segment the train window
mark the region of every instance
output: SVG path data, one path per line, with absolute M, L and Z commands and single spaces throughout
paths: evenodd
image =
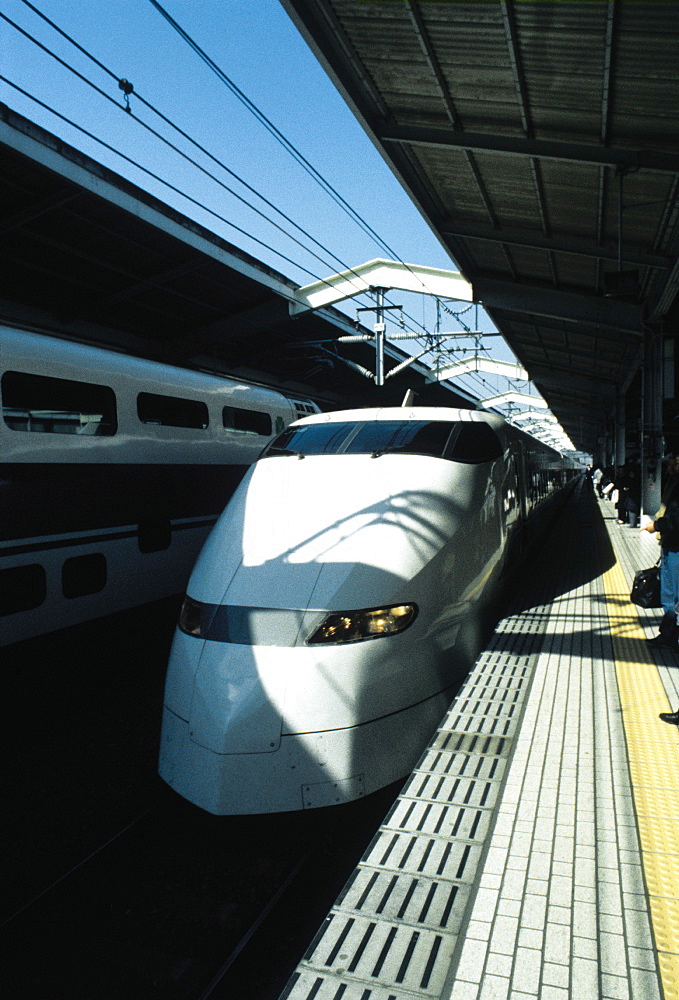
M 459 431 L 453 442 L 449 458 L 457 462 L 468 464 L 479 464 L 492 461 L 500 457 L 503 453 L 502 445 L 494 430 L 486 423 L 464 422 L 459 424 Z
M 350 433 L 360 426 L 355 422 L 330 422 L 321 424 L 310 424 L 297 427 L 289 427 L 273 441 L 264 454 L 265 457 L 294 453 L 305 455 L 333 454 L 338 452 Z
M 208 427 L 209 420 L 207 404 L 200 401 L 145 392 L 141 392 L 137 398 L 137 410 L 140 421 L 146 423 L 193 429 L 204 429 Z
M 138 546 L 141 553 L 148 553 L 165 550 L 170 546 L 172 538 L 171 525 L 169 519 L 165 518 L 152 518 L 145 520 L 139 522 L 138 529 Z
M 301 418 L 307 415 L 315 413 L 316 411 L 313 405 L 295 400 L 293 402 L 297 416 L 297 418 Z
M 223 426 L 228 429 L 239 432 L 252 433 L 262 436 L 272 436 L 272 422 L 271 417 L 268 413 L 230 406 L 224 406 L 223 411 Z
M 22 431 L 101 436 L 115 434 L 117 429 L 116 399 L 113 390 L 109 387 L 83 382 L 12 371 L 6 371 L 2 377 L 2 401 L 4 422 L 13 430 Z
M 453 425 L 449 422 L 439 421 L 372 421 L 362 425 L 358 432 L 347 445 L 346 453 L 363 454 L 377 452 L 400 452 L 441 457 L 443 453 Z
M 39 606 L 44 602 L 46 595 L 46 574 L 44 569 L 39 563 L 0 570 L 0 616 L 31 610 Z
M 107 579 L 107 571 L 106 560 L 103 554 L 93 553 L 66 559 L 62 567 L 62 593 L 67 598 L 75 598 L 99 592 L 104 589 Z

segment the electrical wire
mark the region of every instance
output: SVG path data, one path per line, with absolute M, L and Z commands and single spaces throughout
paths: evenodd
M 118 84 L 125 94 L 126 107 L 122 109 L 120 104 L 4 14 L 0 15 L 9 24 L 116 107 L 129 112 L 129 94 L 134 92 L 137 100 L 194 146 L 294 227 L 346 270 L 353 272 L 343 261 L 202 146 L 143 97 L 126 81 L 121 80 L 107 67 L 27 0 L 21 1 Z M 278 140 L 305 168 L 323 188 L 373 239 L 393 257 L 399 257 L 279 131 L 171 18 L 155 0 L 150 1 L 200 56 Z M 316 274 L 209 208 L 68 119 L 4 77 L 0 78 L 33 101 L 178 194 L 310 276 L 322 281 Z M 141 119 L 134 117 L 139 124 L 167 146 L 173 150 L 325 266 L 327 262 L 277 223 L 220 180 Z M 413 333 L 413 340 L 420 342 L 427 337 L 424 325 L 406 312 L 408 318 L 424 331 L 425 337 L 403 324 L 406 330 Z M 466 331 L 470 330 L 457 313 L 441 303 L 446 312 L 453 316 Z M 460 312 L 460 316 L 471 308 L 471 304 Z
M 126 104 L 123 109 L 116 101 L 5 15 L 0 16 L 31 41 L 115 106 L 130 113 L 129 95 L 134 92 L 136 98 L 146 107 L 240 183 L 320 248 L 333 260 L 354 276 L 359 277 L 354 270 L 260 193 L 213 155 L 138 93 L 128 81 L 119 79 L 117 75 L 45 15 L 28 0 L 21 1 L 117 83 L 125 94 Z M 324 260 L 231 188 L 221 181 L 137 116 L 133 116 L 135 121 L 253 211 L 325 266 L 331 266 Z M 322 282 L 326 280 L 274 250 L 283 259 L 298 266 L 304 272 Z M 367 294 L 362 288 L 356 294 Z M 245 232 L 230 222 L 239 232 Z M 414 340 L 418 334 L 413 330 Z M 272 250 L 268 244 L 261 244 Z
M 167 146 L 190 163 L 242 203 L 251 210 L 271 224 L 275 228 L 293 242 L 295 243 L 325 266 L 328 266 L 325 260 L 312 251 L 299 240 L 294 237 L 274 221 L 227 185 L 216 177 L 185 153 L 145 122 L 137 117 L 133 116 L 136 122 Z M 0 17 L 8 23 L 41 49 L 80 79 L 111 103 L 115 107 L 121 110 L 126 110 L 119 105 L 113 98 L 82 74 L 63 60 L 22 28 L 16 24 L 8 17 L 4 14 L 0 13 Z M 157 114 L 169 124 L 173 124 L 167 118 L 155 109 L 147 102 L 140 98 L 144 104 Z M 177 127 L 173 125 L 179 132 L 201 149 L 203 148 L 197 143 L 184 133 Z M 246 235 L 250 235 L 244 230 L 232 223 L 227 223 Z M 318 277 L 315 273 L 305 268 L 300 268 L 312 277 Z M 281 254 L 278 255 L 290 263 L 296 264 L 295 262 Z M 225 169 L 235 177 L 238 176 L 220 163 L 219 165 Z M 223 221 L 229 221 L 215 213 L 214 214 Z M 201 204 L 203 210 L 210 211 L 206 206 Z M 273 248 L 263 243 L 268 249 L 273 250 Z M 80 45 L 76 46 L 82 51 L 85 52 Z M 115 77 L 109 70 L 105 70 L 112 76 Z M 211 156 L 207 151 L 203 150 L 207 155 Z M 102 65 L 96 59 L 97 65 Z M 255 189 L 250 189 L 256 194 Z M 301 267 L 301 265 L 297 264 L 295 266 Z M 32 7 L 32 3 L 27 5 Z M 251 235 L 250 239 L 255 239 Z M 219 163 L 214 157 L 215 162 Z M 259 196 L 264 200 L 263 196 Z M 330 254 L 332 252 L 326 251 Z M 310 235 L 305 233 L 306 236 Z M 283 215 L 282 211 L 280 214 Z M 274 208 L 275 206 L 270 206 Z M 278 252 L 274 250 L 273 252 Z
M 293 145 L 227 75 L 221 70 L 176 21 L 155 0 L 151 0 L 152 4 L 181 36 L 267 129 L 305 168 L 323 188 L 378 245 L 406 267 L 408 267 L 393 250 Z M 256 196 L 292 225 L 350 273 L 356 272 L 272 203 L 231 170 L 139 94 L 134 92 L 137 99 Z M 24 4 L 119 84 L 124 91 L 126 100 L 125 110 L 130 112 L 129 95 L 135 90 L 130 83 L 122 80 L 29 1 L 21 0 Z M 137 121 L 243 203 L 326 266 L 325 261 L 298 241 L 267 216 L 252 205 L 157 133 L 135 116 Z M 469 329 L 454 311 L 444 306 L 447 311 L 456 318 L 462 327 Z M 60 58 L 24 32 L 33 41 L 55 58 Z M 409 319 L 424 330 L 423 324 L 405 312 Z M 92 83 L 73 70 L 83 80 L 98 90 Z M 117 102 L 111 101 L 118 108 Z M 315 275 L 320 281 L 325 280 Z M 463 312 L 471 308 L 471 304 Z
M 363 230 L 366 234 L 370 235 L 381 248 L 398 259 L 394 252 L 382 238 L 372 228 L 294 145 L 244 93 L 162 6 L 157 0 L 150 0 L 151 4 L 212 71 L 260 122 L 269 132 L 293 157 L 304 169 Z
M 197 43 L 162 6 L 157 0 L 149 0 L 152 5 L 198 56 L 270 133 L 329 195 L 376 244 L 393 258 L 407 268 L 408 266 L 389 245 L 342 196 L 336 189 L 250 99 L 244 93 Z M 410 316 L 408 318 L 419 325 L 419 321 Z
M 351 272 L 353 270 L 346 265 L 330 251 L 308 234 L 292 220 L 289 220 L 287 216 L 265 199 L 232 171 L 205 150 L 165 116 L 139 95 L 134 95 L 147 107 L 155 113 L 176 130 L 209 156 L 220 166 L 235 177 L 255 194 L 270 205 L 276 211 L 284 217 L 327 252 L 334 259 Z M 292 239 L 307 252 L 308 249 L 293 237 L 289 237 L 289 234 L 265 215 L 252 206 L 235 192 L 216 178 L 175 146 L 136 116 L 134 116 L 135 120 L 172 149 L 177 152 L 208 176 L 215 181 L 257 213 L 271 223 L 285 235 Z M 120 105 L 107 94 L 59 57 L 36 39 L 13 22 L 6 15 L 0 14 L 4 19 L 40 48 L 79 78 L 116 107 L 123 110 Z M 213 212 L 201 203 L 200 203 L 186 195 L 183 195 L 201 207 L 240 232 L 259 243 L 263 246 L 275 253 L 284 260 L 292 264 L 311 276 L 321 281 L 326 280 L 321 278 L 314 272 L 308 270 L 264 242 L 253 237 L 247 232 L 217 213 Z M 116 75 L 103 64 L 72 39 L 56 25 L 43 15 L 27 0 L 23 0 L 23 2 L 42 17 L 56 30 L 84 54 L 94 62 L 108 74 L 112 79 L 117 80 Z M 164 181 L 159 177 L 129 158 L 118 152 L 118 150 L 113 150 L 129 162 L 141 169 L 157 180 L 174 190 L 179 191 L 174 186 Z M 84 129 L 79 129 L 85 134 L 96 141 L 98 141 L 107 148 L 112 149 L 111 147 Z M 25 96 L 58 115 L 59 114 L 26 92 L 24 92 Z M 59 116 L 73 127 L 80 128 L 73 122 L 60 115 Z M 413 335 L 413 339 L 417 340 L 418 336 L 417 331 L 412 330 Z M 326 264 L 318 255 L 313 254 L 320 262 Z M 125 94 L 131 93 L 133 89 L 128 89 Z M 179 194 L 185 194 L 180 191 Z M 5 81 L 11 84 L 10 81 Z
M 62 114 L 4 76 L 0 74 L 0 82 L 3 82 L 87 137 L 115 154 L 159 183 L 180 195 L 187 200 L 214 217 L 225 223 L 255 242 L 311 276 L 316 277 L 313 273 L 300 265 L 263 241 L 253 236 L 243 229 L 192 197 L 182 190 L 164 179 L 128 156 L 115 147 L 106 142 Z
M 30 0 L 21 1 L 59 34 L 121 86 L 125 82 L 126 99 L 133 93 L 136 99 L 219 167 L 245 187 L 248 191 L 263 202 L 308 239 L 327 254 L 330 259 L 352 273 L 351 267 L 284 212 L 182 129 L 147 100 L 126 81 L 121 80 L 117 75 L 30 2 Z M 239 200 L 268 221 L 291 239 L 295 241 L 325 266 L 330 266 L 327 262 L 311 251 L 252 205 L 213 175 L 189 158 L 190 162 Z M 134 116 L 140 125 L 145 125 L 138 117 Z M 128 105 L 124 109 L 132 113 Z M 171 146 L 178 152 L 177 147 Z

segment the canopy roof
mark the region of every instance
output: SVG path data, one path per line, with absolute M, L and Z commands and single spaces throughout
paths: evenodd
M 605 0 L 583 3 L 501 0 L 482 2 L 356 2 L 352 0 L 281 0 L 440 239 L 578 448 L 595 452 L 618 393 L 627 391 L 639 370 L 644 332 L 671 330 L 679 318 L 679 209 L 677 199 L 679 163 L 679 4 Z

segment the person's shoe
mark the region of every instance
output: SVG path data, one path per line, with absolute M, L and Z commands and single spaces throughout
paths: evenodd
M 679 711 L 671 713 L 660 713 L 659 716 L 660 720 L 670 724 L 679 725 Z
M 646 640 L 648 646 L 656 648 L 662 647 L 679 650 L 679 646 L 676 640 L 673 641 L 662 635 L 658 635 Z

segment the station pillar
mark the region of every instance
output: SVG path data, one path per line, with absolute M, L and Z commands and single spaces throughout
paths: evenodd
M 626 459 L 626 421 L 625 398 L 625 394 L 617 394 L 616 403 L 614 429 L 614 463 L 618 472 L 625 465 Z
M 644 359 L 642 385 L 643 400 L 642 398 L 641 457 L 642 489 L 641 504 L 643 513 L 653 517 L 660 504 L 661 492 L 661 465 L 663 450 L 662 420 L 663 380 L 663 333 L 657 328 L 646 329 L 644 340 Z

